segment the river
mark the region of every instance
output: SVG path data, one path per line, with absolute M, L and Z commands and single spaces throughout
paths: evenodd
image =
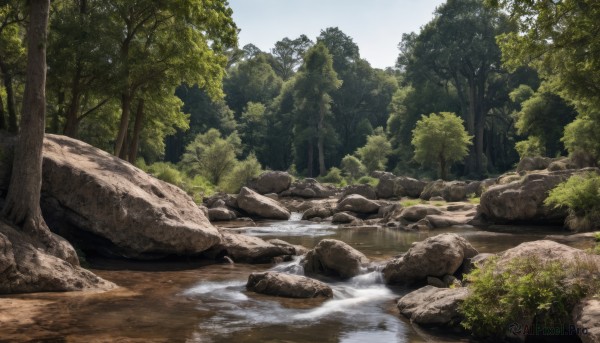
M 21 342 L 34 341 L 57 342 L 376 342 L 448 342 L 467 341 L 463 337 L 442 333 L 434 334 L 415 327 L 399 315 L 394 301 L 409 290 L 400 288 L 391 288 L 384 285 L 379 272 L 368 272 L 345 282 L 329 282 L 334 291 L 334 298 L 327 301 L 270 297 L 245 291 L 245 284 L 250 272 L 272 269 L 302 274 L 302 269 L 296 261 L 273 265 L 222 264 L 218 265 L 207 265 L 201 262 L 129 262 L 94 259 L 91 270 L 122 287 L 116 290 L 103 293 L 86 292 L 25 294 L 0 297 L 0 342 Z M 295 216 L 288 222 L 264 222 L 255 227 L 244 229 L 247 234 L 259 236 L 264 239 L 277 238 L 311 248 L 324 238 L 332 238 L 342 240 L 362 252 L 374 261 L 384 261 L 408 249 L 412 243 L 440 233 L 453 232 L 462 235 L 481 252 L 499 252 L 524 242 L 539 239 L 558 232 L 547 229 L 515 227 L 490 232 L 468 227 L 457 227 L 427 232 L 406 232 L 383 228 L 340 228 L 335 225 L 302 221 Z

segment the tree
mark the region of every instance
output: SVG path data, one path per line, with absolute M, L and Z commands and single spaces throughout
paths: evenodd
M 481 177 L 484 173 L 484 138 L 486 118 L 492 107 L 506 72 L 501 69 L 500 63 L 501 53 L 494 37 L 514 29 L 508 17 L 496 9 L 489 8 L 480 0 L 450 0 L 436 9 L 434 19 L 423 27 L 419 34 L 404 35 L 399 47 L 401 51 L 398 61 L 398 66 L 404 69 L 410 79 L 424 81 L 428 79 L 439 83 L 451 83 L 455 89 L 460 100 L 462 116 L 466 119 L 467 132 L 474 136 L 475 143 L 467 164 L 467 174 L 474 174 Z
M 377 170 L 385 170 L 387 165 L 387 157 L 392 153 L 392 148 L 390 143 L 385 136 L 382 129 L 378 127 L 373 135 L 368 136 L 366 145 L 358 149 L 356 153 L 360 158 L 361 161 L 369 173 Z
M 275 47 L 270 50 L 276 62 L 273 68 L 278 75 L 285 81 L 291 78 L 302 63 L 302 59 L 305 53 L 314 43 L 304 34 L 293 40 L 286 37 L 275 43 Z
M 73 248 L 51 233 L 42 216 L 40 204 L 42 177 L 42 153 L 45 123 L 45 106 L 46 60 L 47 32 L 50 0 L 30 0 L 29 5 L 29 22 L 27 30 L 27 59 L 26 80 L 21 121 L 21 131 L 16 142 L 10 183 L 2 213 L 2 217 L 11 223 L 19 227 L 28 234 L 49 253 L 65 260 L 75 265 L 79 264 Z
M 196 136 L 195 140 L 187 146 L 181 162 L 182 167 L 190 176 L 201 175 L 208 179 L 213 185 L 218 185 L 222 179 L 235 165 L 237 161 L 236 157 L 242 145 L 236 131 L 224 139 L 219 131 L 215 129 L 210 129 L 207 133 Z
M 436 161 L 438 165 L 440 178 L 447 179 L 447 169 L 453 163 L 463 160 L 468 154 L 468 148 L 472 143 L 472 136 L 469 136 L 464 127 L 463 120 L 453 113 L 447 112 L 443 112 L 439 114 L 434 113 L 428 116 L 423 115 L 421 120 L 418 121 L 412 135 L 412 144 L 415 148 L 415 154 L 414 159 L 421 164 L 426 164 L 432 161 Z
M 265 116 L 266 108 L 263 104 L 259 103 L 249 102 L 241 116 L 240 133 L 243 145 L 243 156 L 249 156 L 252 151 L 259 156 L 260 161 L 263 157 L 263 149 L 265 153 L 269 151 L 268 147 L 264 147 L 264 140 L 267 135 L 266 126 L 267 125 Z
M 365 172 L 365 167 L 360 160 L 356 157 L 352 155 L 346 155 L 341 162 L 341 167 L 343 171 L 351 180 L 354 180 Z
M 331 98 L 329 94 L 340 87 L 341 83 L 333 67 L 333 60 L 325 45 L 318 43 L 307 52 L 304 64 L 297 75 L 295 85 L 295 96 L 296 118 L 300 117 L 295 132 L 300 140 L 307 142 L 308 158 L 308 175 L 312 176 L 313 145 L 316 139 L 318 153 L 319 169 L 319 175 L 324 176 L 326 173 L 324 143 L 327 130 L 327 119 L 331 115 L 330 106 Z

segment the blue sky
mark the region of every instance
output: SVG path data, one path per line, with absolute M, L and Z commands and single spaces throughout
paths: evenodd
M 238 27 L 242 30 L 239 37 L 241 47 L 251 42 L 264 51 L 268 51 L 273 47 L 275 42 L 285 37 L 293 39 L 305 33 L 313 42 L 323 28 L 338 27 L 353 39 L 360 49 L 361 56 L 369 61 L 373 67 L 382 68 L 394 65 L 398 54 L 397 44 L 400 42 L 402 34 L 415 31 L 432 19 L 434 10 L 445 0 L 276 0 L 229 0 L 230 5 L 234 12 L 233 17 Z

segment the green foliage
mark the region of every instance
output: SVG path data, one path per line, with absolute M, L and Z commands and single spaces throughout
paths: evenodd
M 369 176 L 363 176 L 359 178 L 357 182 L 359 184 L 366 184 L 376 187 L 380 180 Z
M 161 180 L 172 184 L 181 188 L 185 188 L 186 183 L 185 177 L 173 164 L 166 162 L 158 162 L 151 165 L 147 166 L 147 172 L 151 175 Z
M 343 176 L 342 175 L 342 171 L 336 167 L 332 167 L 325 176 L 319 177 L 319 181 L 326 183 L 330 183 L 335 184 L 341 186 L 345 186 L 347 183 Z
M 572 216 L 586 220 L 589 226 L 596 226 L 600 223 L 600 175 L 593 173 L 589 173 L 582 175 L 575 175 L 571 177 L 566 181 L 558 185 L 551 190 L 547 198 L 545 199 L 544 204 L 555 208 L 567 208 Z M 591 229 L 591 227 L 586 228 Z
M 468 154 L 468 148 L 471 144 L 472 137 L 468 135 L 463 125 L 463 120 L 452 113 L 447 112 L 443 112 L 439 114 L 432 114 L 428 116 L 423 115 L 421 120 L 418 121 L 413 133 L 412 143 L 415 148 L 415 154 L 414 159 L 419 163 L 424 164 L 436 161 L 439 167 L 439 174 L 442 179 L 446 179 L 448 166 L 455 162 L 463 160 Z
M 571 322 L 571 311 L 578 301 L 587 295 L 596 293 L 599 285 L 597 279 L 598 267 L 583 261 L 575 261 L 571 264 L 563 262 L 547 262 L 535 257 L 514 258 L 503 270 L 497 270 L 496 259 L 490 259 L 480 268 L 465 277 L 469 281 L 470 294 L 459 309 L 465 318 L 462 325 L 476 335 L 482 337 L 494 337 L 500 339 L 505 336 L 510 324 L 530 325 L 534 323 L 539 327 L 559 327 Z
M 236 163 L 232 170 L 228 172 L 219 185 L 220 189 L 228 193 L 238 193 L 242 187 L 246 185 L 251 180 L 259 176 L 262 171 L 262 167 L 254 154 L 250 154 L 245 160 Z
M 521 159 L 526 157 L 545 156 L 546 154 L 546 150 L 539 137 L 535 136 L 531 136 L 526 140 L 515 143 L 515 147 Z
M 241 143 L 236 131 L 224 139 L 216 129 L 210 129 L 207 133 L 203 134 L 197 135 L 194 141 L 187 146 L 181 162 L 182 167 L 190 176 L 201 175 L 214 184 L 218 184 L 221 180 L 236 164 L 236 157 L 239 151 Z
M 586 164 L 591 165 L 597 164 L 600 160 L 600 140 L 597 138 L 600 137 L 600 121 L 589 116 L 585 115 L 581 115 L 574 121 L 565 127 L 563 141 L 571 156 L 582 156 L 586 160 Z
M 143 159 L 137 159 L 136 165 L 151 175 L 161 180 L 177 186 L 186 192 L 196 203 L 201 204 L 203 197 L 213 195 L 215 186 L 200 175 L 190 178 L 185 174 L 179 171 L 176 166 L 170 163 L 160 162 L 154 163 L 150 165 L 146 165 Z
M 346 155 L 341 162 L 341 168 L 344 173 L 350 180 L 354 180 L 365 173 L 365 167 L 359 159 L 352 155 Z
M 372 172 L 378 170 L 386 170 L 388 157 L 392 152 L 392 148 L 390 143 L 381 130 L 379 132 L 367 137 L 367 143 L 362 147 L 358 149 L 356 153 L 368 172 Z

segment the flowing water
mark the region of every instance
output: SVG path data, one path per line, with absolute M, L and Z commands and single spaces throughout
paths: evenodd
M 298 260 L 278 265 L 205 265 L 194 263 L 132 263 L 98 260 L 94 264 L 96 274 L 123 286 L 115 291 L 103 293 L 46 293 L 0 297 L 0 342 L 38 341 L 55 342 L 408 342 L 453 342 L 466 340 L 446 333 L 433 336 L 414 327 L 398 314 L 394 301 L 408 290 L 384 286 L 379 271 L 369 271 L 345 282 L 329 282 L 335 293 L 332 300 L 288 299 L 261 295 L 245 291 L 246 279 L 251 272 L 271 269 L 297 274 L 303 273 Z M 301 220 L 295 215 L 288 222 L 265 222 L 256 227 L 244 229 L 245 233 L 267 239 L 278 238 L 311 248 L 324 238 L 333 238 L 345 241 L 375 261 L 382 261 L 407 250 L 412 243 L 443 232 L 454 232 L 465 237 L 481 252 L 499 252 L 523 242 L 538 239 L 557 232 L 535 228 L 508 228 L 500 232 L 490 232 L 468 227 L 457 227 L 423 233 L 403 232 L 385 228 L 342 228 L 326 223 L 314 223 Z

